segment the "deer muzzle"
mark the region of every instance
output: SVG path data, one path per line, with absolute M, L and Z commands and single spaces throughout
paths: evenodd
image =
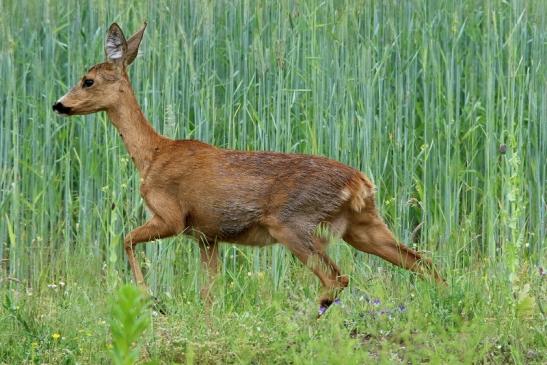
M 54 111 L 59 114 L 64 115 L 70 115 L 71 109 L 71 107 L 67 107 L 60 102 L 56 102 L 52 107 L 53 111 Z

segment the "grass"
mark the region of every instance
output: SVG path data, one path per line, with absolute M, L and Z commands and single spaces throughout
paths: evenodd
M 531 276 L 523 272 L 519 276 L 520 281 L 531 284 L 529 293 L 534 301 L 533 307 L 520 308 L 507 281 L 500 282 L 498 268 L 486 265 L 480 269 L 452 273 L 448 278 L 449 288 L 443 291 L 424 281 L 412 281 L 407 273 L 363 268 L 356 270 L 351 287 L 342 296 L 342 305 L 330 309 L 322 320 L 315 320 L 317 306 L 313 299 L 318 289 L 314 278 L 298 267 L 294 268 L 282 288 L 272 291 L 273 281 L 270 273 L 252 272 L 235 281 L 224 277 L 216 285 L 217 295 L 211 315 L 207 316 L 196 294 L 189 294 L 187 290 L 161 294 L 166 315 L 145 313 L 152 318 L 152 324 L 140 339 L 142 361 L 157 360 L 161 363 L 355 363 L 500 363 L 542 363 L 545 359 L 545 324 L 535 306 L 535 300 L 545 302 L 545 283 L 538 274 Z M 108 363 L 114 341 L 109 326 L 113 298 L 118 295 L 109 288 L 106 277 L 102 277 L 92 285 L 77 280 L 63 287 L 45 288 L 40 291 L 13 291 L 6 293 L 2 322 L 7 327 L 1 332 L 2 348 L 0 356 L 7 363 Z M 181 286 L 189 285 L 183 277 Z
M 129 73 L 143 110 L 159 131 L 173 138 L 196 138 L 223 147 L 323 154 L 367 172 L 378 187 L 378 206 L 398 238 L 432 255 L 450 284 L 445 291 L 339 243 L 331 246 L 331 254 L 353 281 L 342 297 L 345 306 L 334 308 L 323 321 L 314 321 L 317 281 L 280 246 L 257 250 L 227 245 L 222 250 L 223 270 L 209 324 L 197 295 L 201 279 L 197 248 L 187 239 L 177 238 L 140 246 L 138 250 L 150 286 L 163 300 L 169 315 L 154 317 L 142 340 L 141 361 L 219 363 L 365 363 L 369 362 L 494 363 L 545 363 L 544 277 L 537 273 L 545 265 L 547 153 L 546 3 L 540 0 L 488 1 L 228 1 L 48 1 L 0 1 L 0 297 L 0 363 L 105 363 L 111 354 L 110 309 L 121 285 L 131 279 L 122 248 L 123 236 L 147 217 L 138 192 L 139 178 L 117 134 L 103 114 L 67 119 L 57 118 L 49 107 L 93 64 L 102 60 L 104 35 L 109 24 L 116 20 L 130 34 L 146 20 L 150 23 L 139 56 Z

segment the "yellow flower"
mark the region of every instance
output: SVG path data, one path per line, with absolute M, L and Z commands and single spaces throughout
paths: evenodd
M 52 336 L 53 339 L 56 340 L 60 339 L 61 335 L 58 333 L 53 333 Z
M 36 342 L 32 342 L 31 344 L 32 348 L 37 348 L 39 344 Z

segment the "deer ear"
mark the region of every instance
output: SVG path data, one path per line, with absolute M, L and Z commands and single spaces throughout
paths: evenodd
M 127 43 L 120 27 L 114 22 L 110 27 L 107 34 L 105 50 L 106 57 L 108 61 L 115 63 L 122 62 L 126 59 L 127 55 Z
M 130 65 L 136 57 L 138 53 L 139 47 L 143 37 L 147 24 L 146 20 L 141 28 L 141 29 L 131 36 L 127 42 L 127 48 L 126 65 Z

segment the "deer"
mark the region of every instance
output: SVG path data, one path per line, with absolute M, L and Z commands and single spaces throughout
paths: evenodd
M 206 273 L 206 281 L 201 290 L 203 301 L 211 301 L 210 287 L 219 271 L 219 244 L 223 242 L 251 246 L 265 246 L 278 243 L 283 245 L 318 277 L 322 286 L 318 301 L 320 316 L 331 304 L 339 302 L 339 295 L 349 282 L 348 276 L 342 274 L 338 266 L 327 254 L 327 246 L 333 237 L 340 238 L 359 251 L 377 256 L 395 265 L 442 283 L 443 279 L 428 258 L 395 239 L 377 210 L 375 200 L 376 189 L 370 179 L 360 171 L 334 160 L 322 156 L 262 151 L 253 152 L 219 148 L 197 140 L 174 140 L 161 135 L 154 129 L 141 110 L 131 85 L 127 70 L 137 56 L 147 23 L 127 40 L 118 24 L 112 23 L 107 32 L 105 48 L 106 60 L 91 67 L 68 93 L 56 101 L 52 107 L 53 111 L 63 116 L 83 115 L 104 111 L 118 132 L 140 176 L 140 194 L 151 216 L 144 224 L 128 233 L 124 239 L 124 249 L 136 284 L 146 290 L 145 280 L 135 256 L 135 245 L 182 234 L 193 237 L 199 246 L 202 270 Z

